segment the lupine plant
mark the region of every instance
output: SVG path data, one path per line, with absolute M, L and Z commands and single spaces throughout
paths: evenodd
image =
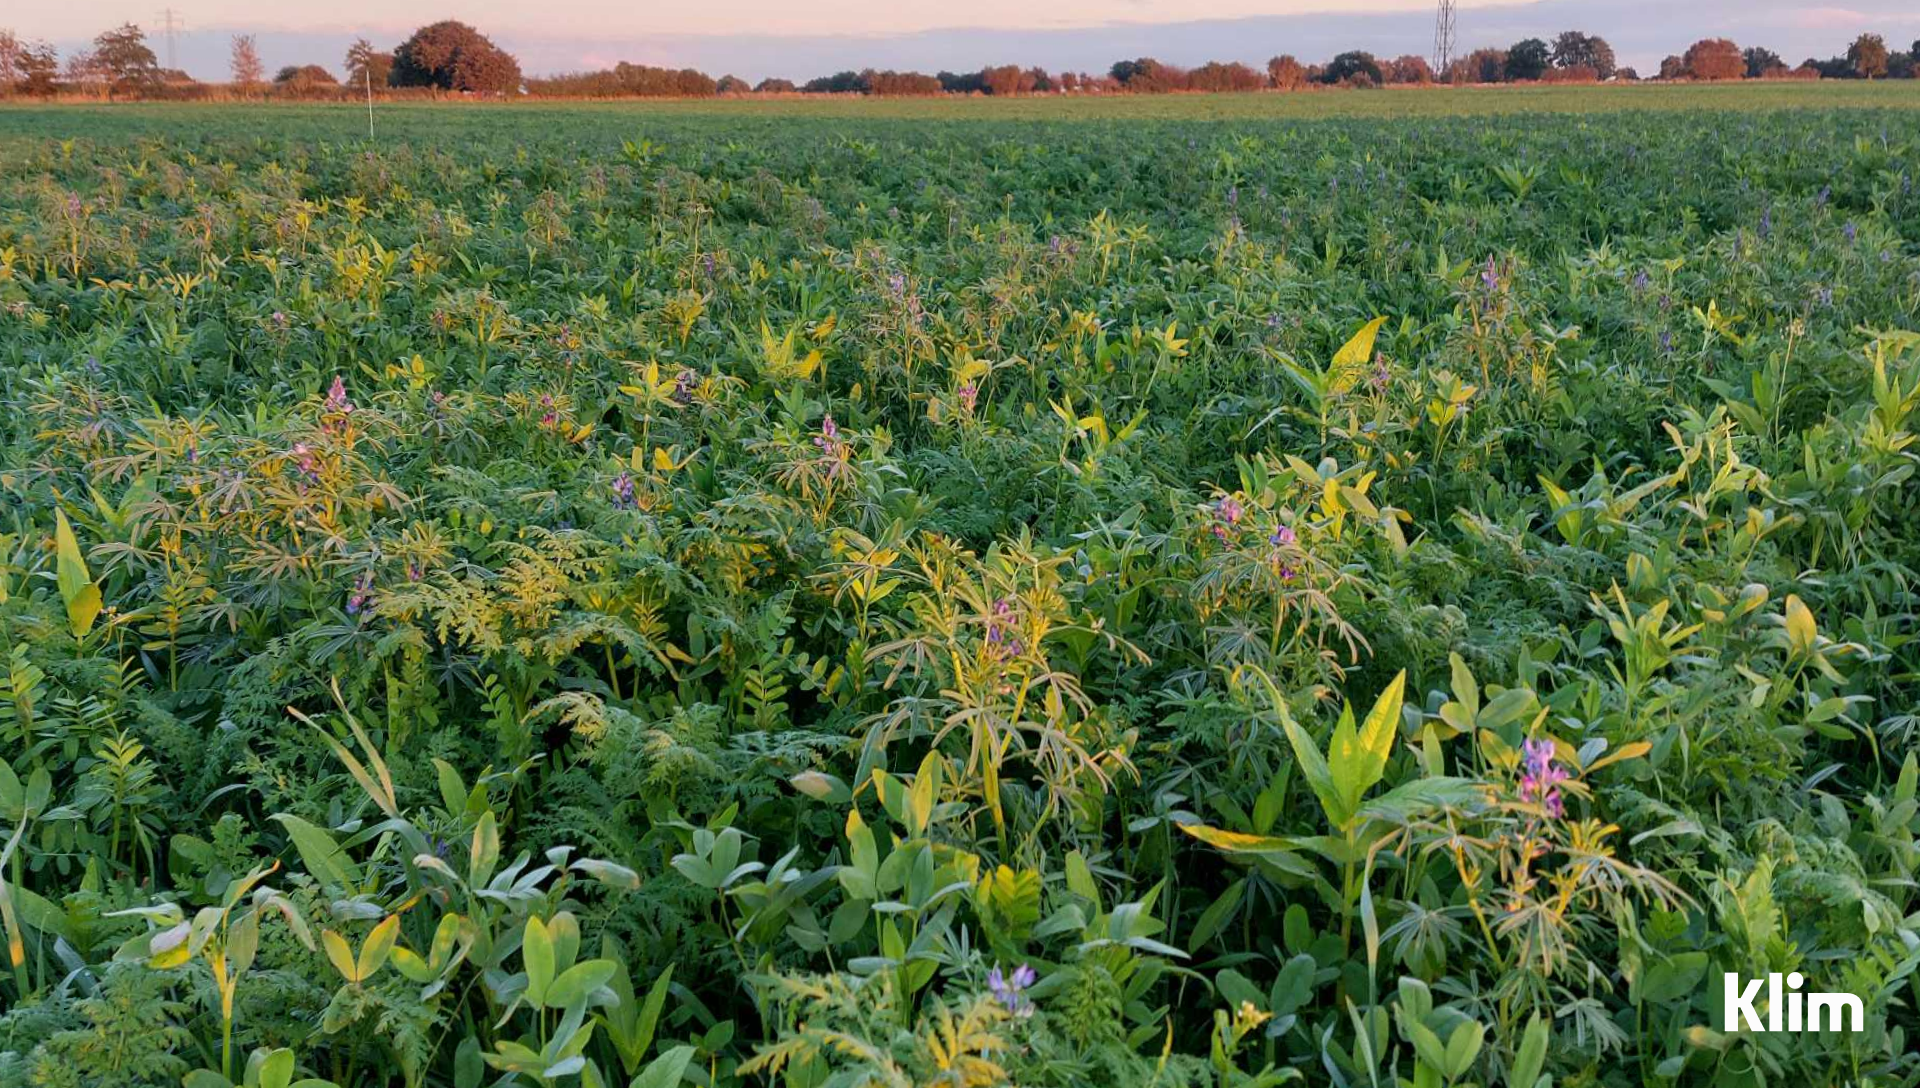
M 1786 87 L 1798 108 L 1755 114 L 1735 92 L 1690 111 L 1445 117 L 1439 92 L 1413 117 L 1248 118 L 1270 98 L 1014 104 L 960 120 L 775 104 L 596 111 L 393 106 L 375 141 L 325 107 L 0 111 L 0 1088 L 801 1088 L 1710 1085 L 1918 1084 L 1920 580 L 1920 216 L 1912 110 L 1850 108 Z M 1790 972 L 1863 998 L 1865 1031 L 1792 1037 L 1725 1029 L 1719 978 Z

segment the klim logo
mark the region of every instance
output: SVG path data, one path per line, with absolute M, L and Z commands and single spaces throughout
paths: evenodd
M 1853 994 L 1820 992 L 1802 993 L 1798 991 L 1805 981 L 1803 975 L 1795 971 L 1789 974 L 1771 973 L 1763 979 L 1756 978 L 1743 986 L 1735 973 L 1724 974 L 1725 1031 L 1747 1030 L 1754 1032 L 1846 1031 L 1857 1032 L 1864 1030 L 1864 1007 L 1861 999 Z M 1765 988 L 1766 1016 L 1764 1026 L 1758 1008 L 1763 984 Z M 1842 1011 L 1846 1013 L 1844 1027 L 1842 1021 Z M 1823 1023 L 1822 1010 L 1828 1013 Z

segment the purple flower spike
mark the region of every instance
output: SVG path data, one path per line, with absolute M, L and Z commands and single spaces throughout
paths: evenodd
M 1022 1017 L 1029 1015 L 1034 1009 L 1031 1003 L 1024 992 L 1037 981 L 1037 974 L 1028 964 L 1022 964 L 1008 976 L 997 963 L 989 973 L 987 979 L 988 989 L 994 999 L 1015 1016 Z

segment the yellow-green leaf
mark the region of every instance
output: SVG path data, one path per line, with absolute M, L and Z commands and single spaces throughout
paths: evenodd
M 1377 317 L 1360 328 L 1335 354 L 1330 368 L 1334 373 L 1332 391 L 1336 393 L 1347 393 L 1358 383 L 1373 355 L 1377 335 L 1386 320 L 1385 316 Z

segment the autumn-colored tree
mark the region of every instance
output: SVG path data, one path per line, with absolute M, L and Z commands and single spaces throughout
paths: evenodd
M 1454 84 L 1485 84 L 1502 82 L 1507 79 L 1507 54 L 1504 50 L 1483 48 L 1453 62 L 1447 73 L 1448 81 Z
M 1291 55 L 1280 55 L 1271 59 L 1267 66 L 1269 85 L 1278 90 L 1296 90 L 1306 83 L 1306 68 Z
M 413 86 L 482 93 L 506 93 L 517 89 L 522 81 L 518 61 L 469 25 L 448 19 L 419 29 L 395 50 L 391 81 L 394 86 Z
M 20 50 L 15 60 L 15 69 L 18 77 L 14 89 L 20 94 L 45 97 L 54 94 L 59 66 L 58 54 L 52 45 L 44 41 L 21 42 Z
M 1230 92 L 1259 90 L 1267 85 L 1267 77 L 1244 64 L 1237 63 L 1210 62 L 1188 72 L 1187 87 L 1192 90 L 1214 92 Z
M 766 78 L 754 87 L 755 93 L 768 94 L 788 94 L 793 93 L 798 89 L 792 80 L 781 78 Z
M 1381 66 L 1389 82 L 1395 84 L 1427 84 L 1434 82 L 1434 74 L 1428 62 L 1424 57 L 1409 53 Z
M 881 96 L 920 96 L 941 94 L 944 90 L 936 76 L 917 72 L 903 72 L 888 70 L 878 71 L 869 68 L 860 74 L 863 93 Z
M 1030 72 L 1022 69 L 1015 64 L 985 68 L 980 73 L 980 88 L 988 94 L 1000 96 L 1030 93 L 1035 89 L 1035 82 Z
M 1113 65 L 1110 71 L 1112 79 L 1125 89 L 1132 92 L 1161 93 L 1183 89 L 1186 85 L 1186 72 L 1152 58 L 1144 57 L 1133 60 L 1123 60 Z
M 16 87 L 20 54 L 23 46 L 15 32 L 9 29 L 0 28 L 0 93 L 12 94 Z
M 745 80 L 733 75 L 729 74 L 723 76 L 717 83 L 716 88 L 717 94 L 728 95 L 750 93 L 751 87 Z
M 1683 57 L 1684 73 L 1695 80 L 1734 80 L 1742 78 L 1746 70 L 1746 60 L 1738 46 L 1727 38 L 1701 39 L 1690 46 Z
M 367 39 L 362 38 L 355 41 L 345 55 L 346 84 L 360 88 L 389 86 L 394 63 L 393 54 L 376 50 Z
M 161 83 L 161 75 L 156 56 L 146 43 L 143 30 L 134 23 L 126 23 L 116 28 L 103 32 L 95 38 L 91 58 L 93 66 L 108 82 L 111 90 L 140 92 L 152 90 Z
M 1885 75 L 1888 68 L 1889 51 L 1881 35 L 1863 33 L 1849 46 L 1846 57 L 1855 74 L 1862 78 L 1871 80 Z
M 264 82 L 264 66 L 258 52 L 254 35 L 237 35 L 232 38 L 230 56 L 230 72 L 232 84 L 243 90 L 255 87 Z

